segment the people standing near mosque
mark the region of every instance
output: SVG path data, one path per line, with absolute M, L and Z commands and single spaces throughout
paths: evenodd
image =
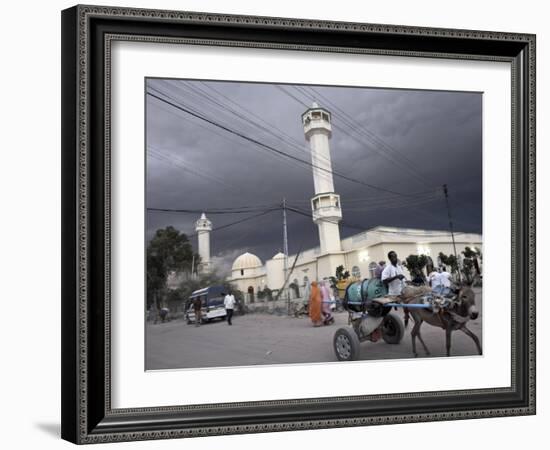
M 309 304 L 308 308 L 309 316 L 313 324 L 313 326 L 318 327 L 322 325 L 321 309 L 322 307 L 322 295 L 317 282 L 313 281 L 311 284 L 311 290 L 309 300 Z
M 323 324 L 328 326 L 334 322 L 334 318 L 332 314 L 331 307 L 333 301 L 330 292 L 328 281 L 324 280 L 320 282 L 321 289 L 322 306 Z
M 402 291 L 405 286 L 405 277 L 403 269 L 401 265 L 398 260 L 397 255 L 395 251 L 390 251 L 388 254 L 388 258 L 390 262 L 384 269 L 382 273 L 381 278 L 382 282 L 388 287 L 388 295 L 400 295 Z
M 225 295 L 224 302 L 224 306 L 225 306 L 228 325 L 232 325 L 232 318 L 234 310 L 235 304 L 235 298 L 232 294 L 230 290 L 226 296 Z

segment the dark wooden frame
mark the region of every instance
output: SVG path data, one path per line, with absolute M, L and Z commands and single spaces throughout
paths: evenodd
M 237 433 L 243 433 L 534 414 L 535 410 L 535 35 L 289 19 L 89 6 L 76 6 L 62 12 L 62 437 L 77 444 Z M 111 409 L 110 393 L 110 43 L 116 39 L 165 42 L 269 48 L 427 57 L 508 61 L 512 66 L 512 287 L 512 385 L 504 388 L 307 399 L 129 409 Z

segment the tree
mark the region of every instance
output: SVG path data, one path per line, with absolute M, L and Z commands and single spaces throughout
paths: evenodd
M 268 301 L 272 301 L 273 299 L 273 294 L 271 288 L 270 290 L 267 286 L 262 290 L 258 290 L 257 295 L 258 299 L 265 299 Z
M 345 280 L 350 277 L 350 272 L 346 270 L 345 270 L 343 265 L 339 265 L 336 269 L 336 273 L 335 274 L 338 281 Z
M 473 260 L 470 258 L 464 258 L 462 262 L 461 273 L 463 276 L 463 281 L 467 284 L 471 285 L 473 283 L 474 277 L 474 267 Z
M 462 253 L 464 256 L 462 263 L 461 271 L 464 276 L 465 280 L 468 284 L 472 284 L 476 276 L 480 278 L 481 272 L 479 265 L 478 257 L 481 257 L 481 251 L 477 248 L 471 249 L 470 247 L 466 246 Z
M 457 259 L 454 255 L 450 255 L 448 256 L 441 252 L 439 254 L 439 260 L 440 258 L 442 264 L 451 269 L 451 273 L 454 274 L 458 273 L 458 263 Z
M 406 257 L 404 265 L 410 273 L 412 279 L 419 277 L 424 278 L 423 270 L 429 261 L 427 255 L 421 255 L 412 254 Z
M 167 228 L 157 230 L 154 237 L 149 243 L 147 249 L 147 305 L 148 309 L 153 303 L 160 310 L 160 298 L 166 288 L 166 283 L 169 273 L 173 271 L 178 272 L 191 272 L 194 258 L 195 267 L 200 263 L 200 259 L 199 255 L 193 252 L 193 248 L 186 235 L 181 233 L 172 226 L 165 227 Z
M 481 251 L 476 247 L 473 249 L 469 248 L 471 247 L 466 246 L 462 253 L 464 257 L 471 260 L 475 269 L 477 276 L 481 275 L 481 271 L 479 265 L 478 258 L 481 259 Z

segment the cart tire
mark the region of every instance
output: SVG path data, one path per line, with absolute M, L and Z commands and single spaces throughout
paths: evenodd
M 400 317 L 390 312 L 384 319 L 382 326 L 382 336 L 384 341 L 389 344 L 399 344 L 403 338 L 404 334 L 404 326 L 402 321 Z
M 193 322 L 188 316 L 186 319 L 186 322 L 188 325 L 193 323 Z
M 342 328 L 339 328 L 335 333 L 333 341 L 334 350 L 339 361 L 350 361 L 357 360 L 360 355 L 360 342 L 355 330 L 351 327 L 346 327 Z

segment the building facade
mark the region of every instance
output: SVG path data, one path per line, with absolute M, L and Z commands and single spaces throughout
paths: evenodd
M 440 252 L 450 256 L 454 251 L 451 235 L 446 231 L 411 229 L 379 226 L 341 240 L 341 251 L 337 254 L 323 255 L 320 246 L 288 257 L 290 274 L 288 284 L 297 284 L 298 294 L 295 288 L 289 289 L 291 297 L 303 297 L 307 292 L 312 281 L 325 279 L 335 275 L 336 267 L 343 265 L 350 273 L 351 277 L 356 279 L 371 278 L 378 262 L 383 261 L 388 262 L 387 254 L 393 250 L 403 262 L 411 254 L 430 256 L 435 266 L 441 265 L 438 256 Z M 285 277 L 282 261 L 285 257 L 281 252 L 263 264 L 258 257 L 248 252 L 236 258 L 229 281 L 244 293 L 255 295 L 266 288 L 276 292 L 283 287 Z M 454 237 L 458 255 L 467 247 L 482 249 L 482 235 L 457 232 Z M 406 275 L 410 280 L 410 274 L 405 270 Z

